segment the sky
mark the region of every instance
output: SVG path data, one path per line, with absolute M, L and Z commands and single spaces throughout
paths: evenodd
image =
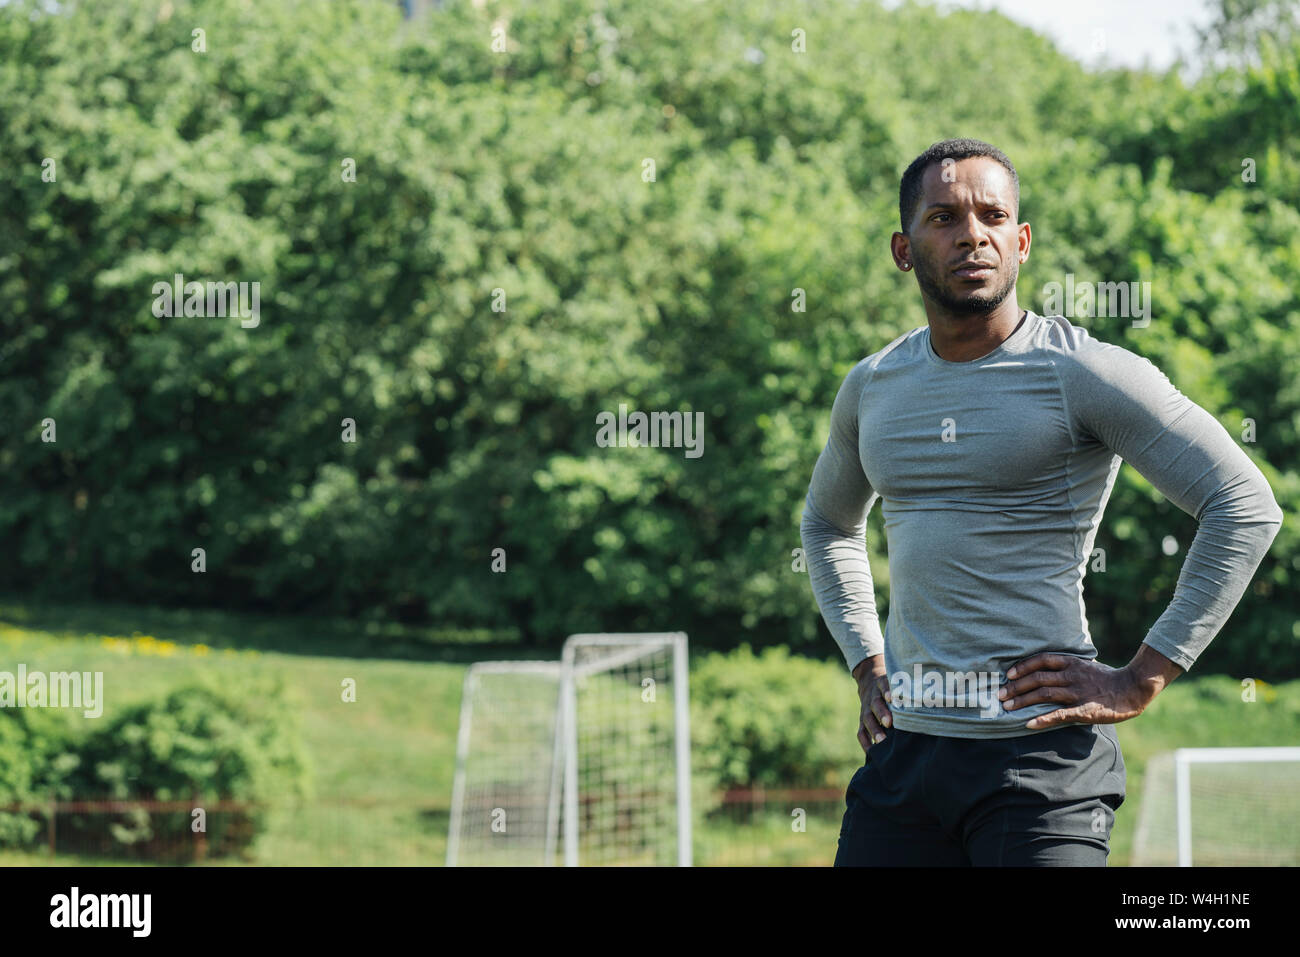
M 949 0 L 934 4 L 941 9 L 961 8 L 987 10 L 993 9 L 1052 38 L 1060 49 L 1086 65 L 1142 67 L 1145 58 L 1152 68 L 1163 69 L 1171 65 L 1180 50 L 1190 51 L 1196 42 L 1192 26 L 1205 27 L 1213 18 L 1209 0 Z M 1104 46 L 1104 53 L 1095 52 L 1094 45 Z

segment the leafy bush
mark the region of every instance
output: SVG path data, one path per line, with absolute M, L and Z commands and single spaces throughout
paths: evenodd
M 7 806 L 35 801 L 35 796 L 32 785 L 36 772 L 22 711 L 17 709 L 0 709 L 0 846 L 23 844 L 33 839 L 41 829 L 37 819 L 30 813 L 23 811 L 6 811 Z
M 691 671 L 692 735 L 696 764 L 724 787 L 839 787 L 862 761 L 862 751 L 856 740 L 858 701 L 855 684 L 844 667 L 791 654 L 785 647 L 769 647 L 756 657 L 747 644 L 729 654 L 711 654 Z
M 277 799 L 309 796 L 309 769 L 296 711 L 278 683 L 234 689 L 201 683 L 175 689 L 162 700 L 135 705 L 92 732 L 73 739 L 53 718 L 40 718 L 28 711 L 0 710 L 0 804 L 19 801 L 108 799 L 187 802 L 182 810 L 133 809 L 109 813 L 76 810 L 59 815 L 58 830 L 86 851 L 146 856 L 156 859 L 192 857 L 196 845 L 192 808 L 205 808 L 204 852 L 212 857 L 245 852 L 265 826 L 267 811 L 259 807 Z M 41 829 L 38 815 L 0 815 L 0 843 L 30 843 Z M 214 801 L 249 802 L 253 808 L 227 810 L 204 807 Z
M 0 846 L 19 846 L 31 842 L 42 830 L 48 817 L 40 807 L 6 811 L 2 808 L 17 805 L 39 805 L 50 799 L 68 797 L 67 775 L 79 765 L 80 759 L 74 752 L 69 726 L 63 715 L 43 709 L 0 708 Z

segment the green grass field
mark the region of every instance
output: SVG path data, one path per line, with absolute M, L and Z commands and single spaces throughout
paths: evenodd
M 31 670 L 103 671 L 106 720 L 127 704 L 159 695 L 200 674 L 236 683 L 272 673 L 279 675 L 300 701 L 316 793 L 312 801 L 277 811 L 255 849 L 255 862 L 289 865 L 441 864 L 444 860 L 462 681 L 468 662 L 484 658 L 533 657 L 521 649 L 434 644 L 419 632 L 390 630 L 379 636 L 336 623 L 166 611 L 102 605 L 49 609 L 10 599 L 0 600 L 0 670 L 22 661 Z M 1241 682 L 1222 676 L 1180 678 L 1140 718 L 1117 726 L 1128 771 L 1128 798 L 1120 810 L 1112 842 L 1112 866 L 1129 862 L 1147 758 L 1157 752 L 1178 747 L 1286 745 L 1300 743 L 1300 680 L 1274 687 L 1257 682 L 1255 702 L 1243 702 Z M 806 831 L 792 831 L 790 808 L 771 804 L 751 821 L 721 820 L 696 828 L 696 860 L 698 864 L 825 865 L 833 861 L 841 801 L 807 805 Z M 39 852 L 0 852 L 0 864 L 99 864 L 119 861 Z M 357 701 L 345 704 L 340 691 L 345 678 L 356 679 Z M 855 711 L 851 684 L 846 682 L 846 710 Z

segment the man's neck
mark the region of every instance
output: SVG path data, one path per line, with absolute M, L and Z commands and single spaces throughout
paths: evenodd
M 1013 333 L 1027 316 L 1027 312 L 1020 309 L 1013 294 L 991 312 L 980 314 L 956 314 L 926 303 L 932 348 L 940 358 L 952 362 L 964 362 L 976 360 L 992 352 Z

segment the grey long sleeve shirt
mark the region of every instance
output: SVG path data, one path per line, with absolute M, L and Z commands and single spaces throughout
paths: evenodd
M 883 651 L 892 693 L 895 728 L 954 737 L 993 738 L 1032 734 L 1025 722 L 1060 706 L 1049 702 L 1005 712 L 995 696 L 1008 668 L 1023 657 L 1048 651 L 1095 659 L 1083 602 L 1083 579 L 1099 523 L 1123 459 L 1198 523 L 1170 603 L 1143 641 L 1187 670 L 1223 626 L 1279 530 L 1283 517 L 1266 479 L 1216 419 L 1177 390 L 1151 362 L 1119 346 L 1099 342 L 1060 316 L 1044 317 L 1029 312 L 1009 339 L 976 361 L 950 362 L 933 352 L 928 326 L 911 331 L 854 366 L 833 401 L 829 439 L 815 466 L 801 522 L 801 535 L 816 601 L 850 668 Z M 881 634 L 864 537 L 867 513 L 879 497 L 885 521 L 891 584 L 888 624 Z

